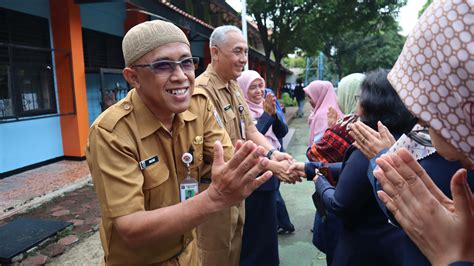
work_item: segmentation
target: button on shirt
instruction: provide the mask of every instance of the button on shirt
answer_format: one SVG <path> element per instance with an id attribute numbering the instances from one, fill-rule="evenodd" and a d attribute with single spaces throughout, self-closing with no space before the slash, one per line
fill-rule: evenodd
<path id="1" fill-rule="evenodd" d="M 128 247 L 118 234 L 113 225 L 112 219 L 137 212 L 156 209 L 180 203 L 179 184 L 186 176 L 187 168 L 181 159 L 183 153 L 192 151 L 194 159 L 191 165 L 191 175 L 199 181 L 202 167 L 213 160 L 213 147 L 216 140 L 220 140 L 223 145 L 226 161 L 233 155 L 233 148 L 229 137 L 225 131 L 219 127 L 213 114 L 214 106 L 204 95 L 196 95 L 192 97 L 190 109 L 175 116 L 171 134 L 144 104 L 137 92 L 133 88 L 124 99 L 104 111 L 91 126 L 86 152 L 87 159 L 99 200 L 102 216 L 100 234 L 105 256 L 105 264 L 151 264 L 165 261 L 178 255 L 192 239 L 192 231 L 165 241 L 161 241 L 133 250 Z M 155 156 L 159 158 L 140 170 L 139 162 Z M 180 262 L 184 265 L 189 265 L 185 262 Z"/>

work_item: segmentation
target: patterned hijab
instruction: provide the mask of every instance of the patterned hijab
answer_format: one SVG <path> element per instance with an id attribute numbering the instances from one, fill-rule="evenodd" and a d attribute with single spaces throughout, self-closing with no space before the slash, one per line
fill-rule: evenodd
<path id="1" fill-rule="evenodd" d="M 249 100 L 248 94 L 248 90 L 252 82 L 256 80 L 262 80 L 264 88 L 265 86 L 265 80 L 261 77 L 259 73 L 253 70 L 247 70 L 242 72 L 241 76 L 237 78 L 237 82 L 242 91 L 249 108 L 250 113 L 252 117 L 252 119 L 256 120 L 260 118 L 264 112 L 263 105 L 263 101 L 258 104 L 253 102 Z M 271 126 L 264 135 L 274 148 L 280 149 L 281 145 L 273 131 Z"/>
<path id="2" fill-rule="evenodd" d="M 329 81 L 316 80 L 310 83 L 304 90 L 306 94 L 315 104 L 314 108 L 312 112 L 308 118 L 308 122 L 310 129 L 309 140 L 308 145 L 311 145 L 315 136 L 323 132 L 327 129 L 327 113 L 330 106 L 334 107 L 340 116 L 343 116 L 338 106 L 336 94 L 332 85 Z"/>
<path id="3" fill-rule="evenodd" d="M 396 90 L 407 107 L 413 114 L 425 122 L 452 145 L 474 162 L 474 22 L 474 5 L 472 1 L 465 1 L 435 0 L 422 15 L 406 42 L 402 52 L 388 77 L 389 81 Z"/>
<path id="4" fill-rule="evenodd" d="M 365 78 L 365 75 L 360 73 L 354 73 L 349 75 L 348 75 L 341 79 L 339 83 L 337 91 L 338 103 L 340 108 L 343 113 L 347 115 L 355 112 L 357 107 L 357 103 L 356 96 L 360 94 L 361 86 L 362 83 Z"/>

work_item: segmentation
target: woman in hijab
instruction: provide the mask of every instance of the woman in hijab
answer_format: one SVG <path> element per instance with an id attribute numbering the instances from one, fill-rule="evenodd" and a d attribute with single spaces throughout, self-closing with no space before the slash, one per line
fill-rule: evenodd
<path id="1" fill-rule="evenodd" d="M 338 116 L 342 116 L 342 113 L 338 106 L 336 94 L 332 85 L 329 81 L 316 80 L 316 81 L 311 82 L 308 86 L 304 88 L 305 94 L 309 96 L 311 107 L 312 105 L 313 110 L 308 118 L 308 122 L 310 130 L 309 138 L 308 142 L 308 146 L 311 146 L 313 142 L 315 142 L 321 138 L 328 125 L 327 118 L 327 114 L 329 107 L 333 107 L 337 111 Z"/>
<path id="2" fill-rule="evenodd" d="M 338 105 L 343 114 L 350 114 L 355 112 L 357 107 L 357 99 L 360 94 L 360 88 L 363 81 L 366 75 L 359 73 L 353 73 L 342 78 L 339 83 L 337 93 Z"/>
<path id="3" fill-rule="evenodd" d="M 361 151 L 352 146 L 346 152 L 341 166 L 337 172 L 335 167 L 323 175 L 315 175 L 315 168 L 321 169 L 321 163 L 294 163 L 298 172 L 302 171 L 301 175 L 311 178 L 315 177 L 316 195 L 321 200 L 315 200 L 322 216 L 326 213 L 337 216 L 343 225 L 333 229 L 338 236 L 336 241 L 329 244 L 335 245 L 334 251 L 328 246 L 332 259 L 331 264 L 336 266 L 343 265 L 401 265 L 404 258 L 400 248 L 403 232 L 389 223 L 377 202 L 367 175 L 367 169 L 369 165 L 369 161 Z M 399 135 L 409 132 L 417 121 L 404 106 L 399 97 L 387 79 L 388 70 L 378 70 L 367 74 L 361 88 L 361 96 L 359 100 L 359 111 L 361 120 L 372 128 L 376 127 L 378 121 L 383 121 L 392 132 Z M 334 187 L 330 182 L 330 176 L 338 182 Z"/>
<path id="4" fill-rule="evenodd" d="M 341 79 L 338 86 L 337 93 L 338 106 L 345 116 L 355 114 L 356 109 L 357 105 L 357 100 L 359 96 L 360 92 L 360 87 L 366 75 L 359 73 L 354 73 L 346 76 Z M 328 121 L 328 128 L 333 127 L 338 122 L 340 122 L 340 118 L 336 110 L 331 106 L 328 111 L 327 117 Z"/>
<path id="5" fill-rule="evenodd" d="M 242 248 L 240 261 L 240 265 L 279 265 L 277 226 L 277 218 L 276 195 L 279 185 L 278 179 L 274 176 L 268 181 L 250 195 L 245 201 L 246 213 L 242 243 Z M 251 70 L 246 70 L 237 80 L 238 84 L 242 91 L 248 105 L 250 113 L 255 123 L 258 130 L 265 135 L 274 148 L 280 149 L 281 145 L 278 139 L 283 137 L 288 133 L 288 128 L 283 115 L 277 112 L 276 104 L 276 100 L 273 94 L 269 93 L 265 94 L 265 82 L 258 72 Z"/>
<path id="6" fill-rule="evenodd" d="M 449 160 L 460 160 L 466 169 L 474 169 L 474 42 L 473 29 L 474 5 L 471 1 L 435 0 L 422 15 L 406 42 L 403 51 L 389 75 L 389 80 L 409 110 L 420 119 L 422 124 L 429 126 L 429 133 L 434 146 L 441 155 Z M 461 169 L 456 172 L 451 181 L 452 201 L 435 187 L 433 182 L 408 151 L 403 149 L 397 153 L 383 156 L 376 161 L 380 168 L 374 172 L 384 191 L 379 191 L 379 196 L 407 233 L 433 265 L 471 265 L 474 261 L 474 196 L 467 182 L 468 171 Z"/>

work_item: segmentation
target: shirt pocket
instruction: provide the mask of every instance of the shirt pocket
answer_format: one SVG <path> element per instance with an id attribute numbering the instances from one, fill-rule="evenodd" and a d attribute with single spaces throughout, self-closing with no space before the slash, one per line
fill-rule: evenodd
<path id="1" fill-rule="evenodd" d="M 193 155 L 193 162 L 190 166 L 190 173 L 193 178 L 197 180 L 199 180 L 200 176 L 200 169 L 202 166 L 204 162 L 203 159 L 203 144 L 193 144 L 193 150 L 194 148 Z"/>
<path id="2" fill-rule="evenodd" d="M 236 124 L 235 119 L 237 119 L 237 118 L 233 110 L 231 109 L 230 109 L 224 112 L 225 125 L 226 129 L 226 130 L 233 141 L 235 139 L 239 136 L 239 133 L 237 132 L 238 128 L 236 128 Z"/>
<path id="3" fill-rule="evenodd" d="M 145 199 L 145 210 L 150 210 L 155 209 L 166 206 L 170 205 L 170 196 L 171 195 L 167 194 L 165 182 L 169 179 L 169 170 L 167 166 L 163 163 L 157 163 L 159 164 L 152 165 L 143 170 L 144 179 L 143 190 L 144 195 Z"/>

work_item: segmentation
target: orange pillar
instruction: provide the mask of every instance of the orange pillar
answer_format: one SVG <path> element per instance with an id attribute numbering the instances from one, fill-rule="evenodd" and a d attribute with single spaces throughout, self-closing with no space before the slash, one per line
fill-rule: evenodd
<path id="1" fill-rule="evenodd" d="M 55 52 L 56 75 L 58 91 L 59 107 L 62 114 L 67 114 L 60 117 L 64 156 L 71 157 L 81 158 L 85 156 L 85 147 L 89 129 L 87 103 L 84 60 L 80 11 L 79 5 L 75 4 L 73 0 L 50 0 L 51 21 L 53 33 L 53 40 Z"/>

